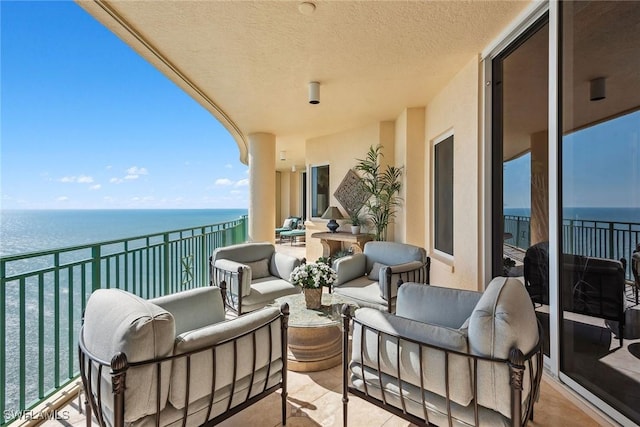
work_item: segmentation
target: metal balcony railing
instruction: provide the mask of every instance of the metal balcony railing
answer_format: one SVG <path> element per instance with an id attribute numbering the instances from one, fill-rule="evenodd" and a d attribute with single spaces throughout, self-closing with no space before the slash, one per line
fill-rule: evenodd
<path id="1" fill-rule="evenodd" d="M 196 287 L 208 285 L 208 258 L 215 248 L 247 241 L 247 216 L 234 221 L 67 248 L 0 257 L 0 404 L 1 424 L 4 425 L 19 417 L 77 377 L 79 370 L 76 354 L 78 333 L 87 299 L 94 290 L 101 288 L 116 288 L 123 289 L 145 298 L 152 298 Z"/>
<path id="2" fill-rule="evenodd" d="M 625 258 L 627 262 L 626 271 L 626 280 L 633 280 L 629 259 L 640 240 L 640 223 L 618 222 L 609 221 L 564 219 L 562 223 L 563 243 L 563 253 L 613 259 Z M 504 227 L 505 233 L 511 233 L 511 237 L 504 242 L 525 250 L 530 246 L 530 217 L 504 215 Z"/>

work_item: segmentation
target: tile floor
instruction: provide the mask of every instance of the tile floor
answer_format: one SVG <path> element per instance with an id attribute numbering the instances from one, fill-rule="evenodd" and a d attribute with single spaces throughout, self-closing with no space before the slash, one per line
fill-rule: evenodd
<path id="1" fill-rule="evenodd" d="M 287 425 L 292 427 L 331 426 L 342 426 L 342 382 L 341 365 L 324 371 L 306 373 L 288 372 L 288 392 Z M 535 416 L 531 426 L 578 426 L 583 427 L 611 425 L 577 399 L 568 398 L 567 392 L 552 379 L 544 375 L 540 398 L 535 407 Z M 281 425 L 281 402 L 279 393 L 275 393 L 225 421 L 220 425 L 225 427 L 240 426 L 268 427 Z M 411 426 L 412 424 L 356 397 L 349 396 L 349 425 L 355 427 L 372 427 L 379 426 L 388 427 Z M 79 411 L 77 398 L 59 411 L 68 411 L 69 420 L 48 421 L 42 424 L 49 427 L 85 426 L 86 421 L 84 415 Z M 277 246 L 278 250 L 298 256 L 304 256 L 304 245 L 296 245 L 283 244 Z"/>

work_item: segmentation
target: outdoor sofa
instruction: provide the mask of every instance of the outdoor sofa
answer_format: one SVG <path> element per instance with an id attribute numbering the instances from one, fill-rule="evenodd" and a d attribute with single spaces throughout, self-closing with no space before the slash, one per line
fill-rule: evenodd
<path id="1" fill-rule="evenodd" d="M 214 425 L 276 391 L 281 389 L 282 423 L 286 422 L 287 370 L 287 328 L 288 306 L 265 308 L 231 320 L 225 320 L 225 311 L 220 288 L 206 287 L 186 291 L 148 301 L 119 289 L 103 289 L 95 291 L 88 300 L 79 340 L 79 362 L 82 381 L 88 403 L 86 418 L 88 427 L 94 415 L 100 425 L 105 427 L 142 426 L 181 426 Z"/>
<path id="2" fill-rule="evenodd" d="M 398 292 L 396 315 L 369 308 L 360 308 L 351 316 L 349 307 L 343 307 L 343 347 L 348 348 L 349 336 L 352 331 L 352 351 L 343 353 L 343 425 L 347 427 L 349 394 L 353 394 L 417 425 L 460 426 L 524 426 L 533 416 L 533 406 L 538 397 L 543 365 L 541 346 L 541 330 L 527 292 L 519 279 L 499 277 L 491 281 L 484 293 L 412 283 L 402 284 Z"/>

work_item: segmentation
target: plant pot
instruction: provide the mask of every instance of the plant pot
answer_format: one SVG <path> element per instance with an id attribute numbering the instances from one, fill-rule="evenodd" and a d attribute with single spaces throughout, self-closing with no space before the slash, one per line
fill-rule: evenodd
<path id="1" fill-rule="evenodd" d="M 355 235 L 360 234 L 361 227 L 360 226 L 356 226 L 352 225 L 351 228 L 351 233 Z"/>
<path id="2" fill-rule="evenodd" d="M 321 306 L 322 292 L 322 288 L 305 288 L 303 292 L 304 292 L 305 301 L 307 309 L 319 309 Z"/>

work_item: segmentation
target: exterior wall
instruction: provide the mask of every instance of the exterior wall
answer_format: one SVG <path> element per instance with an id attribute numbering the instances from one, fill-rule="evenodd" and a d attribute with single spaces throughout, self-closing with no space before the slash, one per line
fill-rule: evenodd
<path id="1" fill-rule="evenodd" d="M 424 202 L 427 207 L 425 218 L 427 230 L 425 243 L 432 258 L 431 271 L 431 283 L 444 286 L 483 291 L 485 284 L 480 281 L 480 253 L 481 249 L 480 230 L 480 200 L 482 200 L 482 190 L 480 184 L 480 156 L 479 103 L 481 68 L 478 58 L 474 57 L 427 106 L 425 125 L 426 141 L 425 154 L 427 169 L 427 176 Z M 454 139 L 454 254 L 453 261 L 439 257 L 433 253 L 433 232 L 432 227 L 433 167 L 432 163 L 433 141 L 448 131 L 453 131 Z"/>
<path id="2" fill-rule="evenodd" d="M 292 216 L 297 216 L 302 217 L 301 206 L 301 194 L 302 190 L 300 182 L 301 178 L 299 172 L 279 171 L 276 174 L 276 226 L 281 226 L 286 218 Z"/>
<path id="3" fill-rule="evenodd" d="M 306 155 L 307 167 L 326 164 L 330 164 L 330 206 L 337 206 L 346 215 L 345 211 L 333 195 L 343 179 L 348 170 L 354 167 L 358 159 L 363 159 L 371 145 L 383 144 L 383 163 L 394 163 L 394 122 L 380 122 L 356 129 L 307 140 L 306 145 Z M 316 232 L 327 231 L 326 224 L 327 220 L 312 218 L 307 214 L 306 257 L 309 262 L 313 262 L 323 254 L 319 239 L 311 238 L 311 234 Z M 348 219 L 337 221 L 341 226 L 338 231 L 350 231 Z"/>

